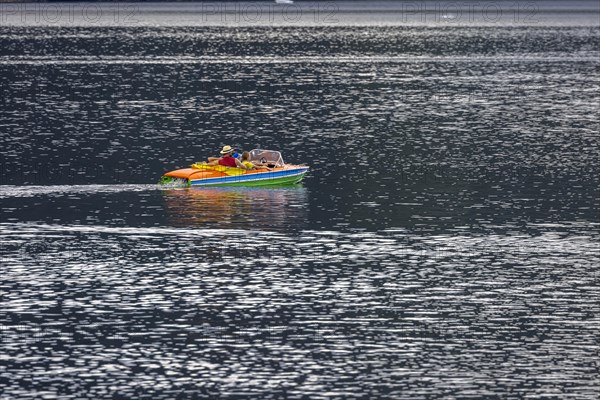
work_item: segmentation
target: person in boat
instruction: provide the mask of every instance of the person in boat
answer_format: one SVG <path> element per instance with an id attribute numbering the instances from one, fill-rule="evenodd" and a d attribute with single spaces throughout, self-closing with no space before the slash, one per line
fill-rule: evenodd
<path id="1" fill-rule="evenodd" d="M 218 165 L 218 161 L 223 157 L 207 157 L 207 162 L 205 162 L 209 165 Z M 241 154 L 234 152 L 232 156 L 235 158 L 241 158 Z"/>
<path id="2" fill-rule="evenodd" d="M 245 165 L 249 170 L 256 169 L 265 169 L 270 171 L 272 169 L 265 165 L 259 164 L 253 163 L 255 162 L 250 161 L 250 153 L 246 151 L 244 151 L 241 156 L 241 163 Z"/>
<path id="3" fill-rule="evenodd" d="M 234 150 L 231 146 L 227 145 L 220 151 L 222 157 L 219 158 L 209 157 L 208 165 L 218 165 L 230 167 L 235 167 L 245 169 L 249 168 L 241 162 L 238 158 L 233 158 Z"/>

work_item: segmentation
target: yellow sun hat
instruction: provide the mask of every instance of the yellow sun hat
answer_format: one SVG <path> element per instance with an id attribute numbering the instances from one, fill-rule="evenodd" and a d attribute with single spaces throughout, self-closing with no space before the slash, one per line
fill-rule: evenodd
<path id="1" fill-rule="evenodd" d="M 224 146 L 220 152 L 220 154 L 226 154 L 232 152 L 233 152 L 233 148 L 231 146 L 227 145 L 225 146 Z"/>

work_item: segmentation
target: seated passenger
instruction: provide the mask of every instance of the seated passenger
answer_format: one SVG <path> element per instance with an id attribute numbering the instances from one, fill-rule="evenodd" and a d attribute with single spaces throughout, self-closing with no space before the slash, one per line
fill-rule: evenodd
<path id="1" fill-rule="evenodd" d="M 209 165 L 219 165 L 218 163 L 221 158 L 223 157 L 208 157 L 207 160 L 206 164 Z M 237 159 L 241 157 L 241 156 L 239 153 L 235 152 L 234 154 L 233 152 L 233 157 Z"/>
<path id="2" fill-rule="evenodd" d="M 235 167 L 244 169 L 248 169 L 248 167 L 242 163 L 239 159 L 233 157 L 234 150 L 231 146 L 225 145 L 220 153 L 223 155 L 218 161 L 218 165 L 230 167 Z M 213 163 L 209 163 L 209 165 L 215 165 L 213 160 Z"/>
<path id="3" fill-rule="evenodd" d="M 244 164 L 249 170 L 252 169 L 266 169 L 270 171 L 271 169 L 264 165 L 258 164 L 256 164 L 250 161 L 250 153 L 246 151 L 242 153 L 242 164 Z"/>

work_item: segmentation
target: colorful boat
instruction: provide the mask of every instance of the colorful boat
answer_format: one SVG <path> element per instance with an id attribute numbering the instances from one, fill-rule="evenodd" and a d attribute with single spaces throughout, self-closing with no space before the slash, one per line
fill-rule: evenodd
<path id="1" fill-rule="evenodd" d="M 190 168 L 179 169 L 164 174 L 159 183 L 163 185 L 208 186 L 267 186 L 293 184 L 299 183 L 310 168 L 304 165 L 285 164 L 280 152 L 269 150 L 255 149 L 250 152 L 250 161 L 269 167 L 269 170 L 263 169 L 246 170 L 242 169 L 202 163 L 193 164 Z"/>

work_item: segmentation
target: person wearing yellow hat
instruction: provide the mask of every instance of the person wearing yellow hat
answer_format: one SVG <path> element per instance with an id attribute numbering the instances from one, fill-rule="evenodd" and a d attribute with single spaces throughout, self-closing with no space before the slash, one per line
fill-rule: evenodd
<path id="1" fill-rule="evenodd" d="M 220 152 L 221 156 L 220 158 L 212 157 L 208 157 L 208 165 L 221 165 L 225 167 L 234 167 L 245 169 L 249 169 L 245 165 L 240 162 L 237 158 L 233 157 L 233 147 L 228 145 L 223 147 Z"/>

